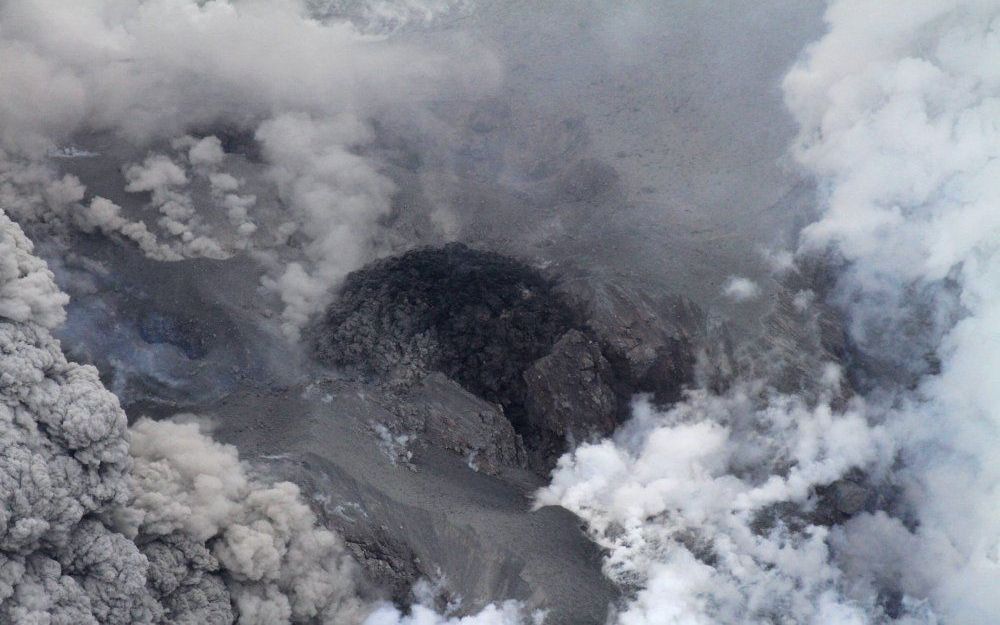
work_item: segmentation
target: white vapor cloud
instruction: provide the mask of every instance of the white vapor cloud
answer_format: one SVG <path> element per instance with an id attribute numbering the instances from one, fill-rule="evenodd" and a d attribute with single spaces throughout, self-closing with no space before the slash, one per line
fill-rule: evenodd
<path id="1" fill-rule="evenodd" d="M 924 548 L 913 552 L 914 562 L 928 565 L 932 578 L 923 594 L 947 622 L 988 623 L 1000 612 L 1000 598 L 986 589 L 1000 586 L 1000 439 L 1000 363 L 994 339 L 1000 329 L 1000 149 L 1000 6 L 993 2 L 953 1 L 881 3 L 874 15 L 867 4 L 842 0 L 827 12 L 832 30 L 785 79 L 786 98 L 802 129 L 795 150 L 796 158 L 824 182 L 824 216 L 803 233 L 807 250 L 831 245 L 850 265 L 838 284 L 841 301 L 851 300 L 852 330 L 864 349 L 876 350 L 892 364 L 912 358 L 908 342 L 929 347 L 940 361 L 940 373 L 930 372 L 886 419 L 902 446 L 908 494 L 918 517 L 915 542 Z"/>
<path id="2" fill-rule="evenodd" d="M 760 288 L 757 283 L 745 277 L 731 276 L 723 286 L 723 294 L 735 301 L 740 302 L 754 299 L 758 297 L 760 293 Z"/>
<path id="3" fill-rule="evenodd" d="M 637 590 L 635 599 L 617 615 L 617 622 L 632 625 L 687 623 L 757 623 L 779 614 L 795 623 L 863 623 L 863 610 L 838 593 L 841 572 L 830 562 L 826 528 L 815 524 L 797 533 L 780 523 L 763 530 L 758 526 L 774 506 L 792 504 L 805 510 L 815 505 L 814 489 L 834 483 L 854 467 L 882 468 L 891 459 L 894 446 L 884 430 L 866 423 L 863 404 L 838 414 L 824 402 L 812 407 L 794 397 L 778 395 L 758 385 L 743 385 L 723 396 L 696 390 L 674 409 L 662 414 L 643 401 L 634 407 L 632 419 L 612 439 L 584 446 L 559 460 L 550 485 L 538 492 L 537 505 L 562 505 L 586 519 L 594 538 L 608 550 L 604 570 L 614 581 Z"/>
<path id="4" fill-rule="evenodd" d="M 399 609 L 387 605 L 378 609 L 365 620 L 364 625 L 531 625 L 541 625 L 544 615 L 537 614 L 529 618 L 519 602 L 509 601 L 499 605 L 490 605 L 477 614 L 463 617 L 441 615 L 431 608 L 420 605 L 413 606 L 410 612 L 404 615 Z"/>
<path id="5" fill-rule="evenodd" d="M 816 402 L 767 391 L 768 382 L 743 381 L 721 395 L 699 390 L 665 414 L 639 403 L 632 421 L 611 440 L 584 445 L 559 461 L 550 485 L 538 493 L 538 504 L 562 504 L 585 519 L 594 537 L 609 550 L 605 570 L 634 594 L 614 618 L 620 624 L 771 623 L 994 623 L 1000 608 L 1000 504 L 1000 349 L 1000 77 L 1000 4 L 986 0 L 886 1 L 834 0 L 826 13 L 829 32 L 807 50 L 783 81 L 786 103 L 801 128 L 792 155 L 819 182 L 820 219 L 803 230 L 799 256 L 822 255 L 840 268 L 828 302 L 845 314 L 852 343 L 874 362 L 869 397 L 845 402 L 834 393 L 839 373 L 832 367 Z M 840 488 L 846 498 L 859 478 L 871 485 L 855 492 L 857 503 L 881 493 L 895 502 L 860 506 L 841 500 L 849 513 L 823 521 L 821 493 Z M 815 293 L 802 290 L 794 301 L 800 312 L 813 305 Z M 748 292 L 747 285 L 732 281 L 732 296 Z"/>

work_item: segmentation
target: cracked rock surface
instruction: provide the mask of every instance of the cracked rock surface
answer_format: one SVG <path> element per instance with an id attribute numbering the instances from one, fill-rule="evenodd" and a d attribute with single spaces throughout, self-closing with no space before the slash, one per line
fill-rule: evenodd
<path id="1" fill-rule="evenodd" d="M 700 312 L 678 299 L 657 302 L 623 286 L 578 281 L 559 282 L 519 260 L 451 243 L 443 248 L 423 248 L 376 262 L 350 275 L 333 305 L 309 333 L 314 357 L 322 364 L 355 372 L 398 391 L 403 407 L 399 418 L 440 446 L 478 461 L 490 473 L 503 466 L 529 466 L 544 475 L 572 442 L 608 434 L 628 412 L 627 404 L 636 393 L 649 393 L 660 403 L 674 402 L 693 377 L 694 359 L 690 336 L 697 328 Z M 427 397 L 447 403 L 448 408 L 428 411 Z"/>

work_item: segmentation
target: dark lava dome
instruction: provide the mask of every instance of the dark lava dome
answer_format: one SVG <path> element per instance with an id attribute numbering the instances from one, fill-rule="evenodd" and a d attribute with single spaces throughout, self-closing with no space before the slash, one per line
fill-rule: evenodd
<path id="1" fill-rule="evenodd" d="M 348 276 L 336 300 L 312 334 L 316 357 L 325 364 L 354 367 L 365 372 L 406 377 L 411 372 L 439 370 L 475 394 L 504 406 L 509 417 L 516 425 L 523 412 L 524 372 L 530 364 L 548 353 L 557 339 L 577 324 L 572 308 L 551 282 L 530 266 L 511 258 L 454 243 L 441 248 L 421 249 L 377 262 Z"/>

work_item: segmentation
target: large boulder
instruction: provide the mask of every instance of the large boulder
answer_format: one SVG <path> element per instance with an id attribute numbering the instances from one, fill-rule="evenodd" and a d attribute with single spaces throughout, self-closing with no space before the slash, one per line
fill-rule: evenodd
<path id="1" fill-rule="evenodd" d="M 611 365 L 602 353 L 600 344 L 580 331 L 570 329 L 555 345 L 550 353 L 536 361 L 523 375 L 527 386 L 526 405 L 526 419 L 536 440 L 531 447 L 559 447 L 568 437 L 579 441 L 594 435 L 608 435 L 614 430 L 619 409 L 619 399 L 612 387 L 614 376 Z"/>
<path id="2" fill-rule="evenodd" d="M 586 278 L 566 281 L 561 287 L 571 300 L 579 303 L 586 321 L 586 327 L 602 347 L 602 352 L 614 369 L 618 394 L 629 397 L 636 392 L 651 393 L 658 404 L 668 404 L 678 399 L 683 388 L 693 382 L 695 365 L 694 344 L 704 335 L 704 314 L 687 300 L 677 297 L 654 298 L 628 286 Z"/>

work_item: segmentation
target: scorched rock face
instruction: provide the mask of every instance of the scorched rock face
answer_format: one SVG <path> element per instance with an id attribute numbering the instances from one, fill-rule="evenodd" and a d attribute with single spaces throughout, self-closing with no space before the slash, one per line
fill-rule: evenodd
<path id="1" fill-rule="evenodd" d="M 478 251 L 457 243 L 438 249 L 421 249 L 377 262 L 348 276 L 336 301 L 309 334 L 314 355 L 321 363 L 350 370 L 397 387 L 411 387 L 433 370 L 444 374 L 477 396 L 499 405 L 527 447 L 529 464 L 537 470 L 548 470 L 565 447 L 567 438 L 581 440 L 592 435 L 611 433 L 633 393 L 657 390 L 638 383 L 628 361 L 617 354 L 615 333 L 628 333 L 633 329 L 599 317 L 590 301 L 586 304 L 525 263 L 495 253 Z M 686 357 L 677 359 L 683 366 L 669 370 L 670 385 L 679 388 L 689 377 Z"/>

